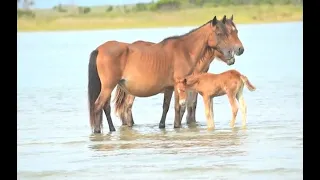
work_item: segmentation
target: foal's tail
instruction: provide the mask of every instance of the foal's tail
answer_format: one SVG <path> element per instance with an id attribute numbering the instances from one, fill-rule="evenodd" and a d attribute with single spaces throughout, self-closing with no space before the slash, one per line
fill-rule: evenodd
<path id="1" fill-rule="evenodd" d="M 127 103 L 125 103 L 128 96 L 128 94 L 123 90 L 119 87 L 119 84 L 116 89 L 116 92 L 115 97 L 113 101 L 115 101 L 115 111 L 116 115 L 120 116 L 121 118 L 124 112 L 125 104 Z"/>
<path id="2" fill-rule="evenodd" d="M 243 75 L 240 75 L 240 77 L 242 81 L 245 85 L 250 91 L 255 91 L 256 89 L 254 85 L 252 84 L 251 83 L 247 77 Z"/>
<path id="3" fill-rule="evenodd" d="M 100 79 L 98 75 L 97 69 L 96 60 L 98 54 L 98 50 L 97 49 L 93 51 L 92 51 L 90 55 L 89 63 L 88 68 L 88 95 L 89 109 L 90 119 L 90 123 L 92 130 L 95 126 L 95 113 L 94 108 L 95 102 L 99 95 L 101 88 L 101 84 Z M 100 127 L 102 126 L 102 119 L 98 122 L 101 122 Z M 102 118 L 103 117 L 101 115 L 100 118 Z"/>

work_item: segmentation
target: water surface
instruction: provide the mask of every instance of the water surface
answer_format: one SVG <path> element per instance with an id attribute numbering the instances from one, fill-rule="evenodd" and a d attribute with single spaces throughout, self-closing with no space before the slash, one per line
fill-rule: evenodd
<path id="1" fill-rule="evenodd" d="M 231 111 L 226 95 L 214 99 L 214 114 L 217 129 L 213 132 L 207 131 L 202 98 L 199 97 L 197 111 L 197 125 L 188 127 L 183 119 L 182 129 L 173 129 L 174 110 L 172 101 L 167 117 L 166 130 L 159 130 L 158 125 L 162 111 L 163 94 L 147 98 L 137 98 L 132 109 L 136 125 L 131 129 L 122 126 L 119 120 L 112 111 L 113 120 L 117 131 L 109 134 L 106 120 L 104 124 L 104 134 L 92 136 L 90 131 L 87 106 L 87 68 L 90 52 L 104 41 L 116 39 L 120 41 L 131 42 L 140 39 L 157 42 L 168 36 L 183 34 L 194 27 L 178 28 L 94 31 L 18 33 L 18 108 L 17 112 L 18 118 L 17 127 L 18 133 L 17 148 L 18 168 L 17 166 L 18 179 L 148 179 L 215 179 L 260 180 L 269 179 L 302 180 L 303 121 L 302 86 L 302 22 L 290 23 L 251 25 L 238 25 L 239 35 L 245 47 L 245 53 L 237 59 L 234 65 L 230 66 L 218 61 L 213 62 L 209 71 L 216 73 L 235 68 L 247 76 L 258 89 L 253 92 L 244 89 L 244 96 L 248 107 L 247 128 L 241 129 L 241 112 L 239 111 L 235 128 L 231 129 L 228 125 L 231 118 Z"/>

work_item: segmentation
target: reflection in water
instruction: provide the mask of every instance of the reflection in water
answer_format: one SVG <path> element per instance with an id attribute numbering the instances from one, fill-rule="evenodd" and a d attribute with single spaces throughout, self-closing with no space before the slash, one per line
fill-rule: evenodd
<path id="1" fill-rule="evenodd" d="M 167 150 L 160 153 L 193 153 L 210 155 L 209 154 L 222 156 L 243 155 L 245 152 L 241 150 L 242 141 L 246 140 L 246 129 L 236 128 L 223 130 L 207 131 L 206 126 L 197 125 L 190 128 L 188 127 L 179 129 L 161 130 L 160 129 L 156 130 L 154 126 L 141 126 L 135 126 L 131 128 L 124 126 L 120 127 L 116 132 L 104 135 L 91 135 L 90 140 L 94 143 L 88 147 L 95 151 L 102 151 L 135 150 L 145 151 L 147 149 L 160 150 L 158 151 Z"/>

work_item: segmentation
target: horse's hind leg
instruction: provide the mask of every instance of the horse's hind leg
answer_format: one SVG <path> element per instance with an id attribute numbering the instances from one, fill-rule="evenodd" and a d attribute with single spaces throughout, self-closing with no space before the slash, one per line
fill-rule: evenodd
<path id="1" fill-rule="evenodd" d="M 101 133 L 102 123 L 102 117 L 101 119 L 102 112 L 101 112 L 108 100 L 110 101 L 111 95 L 111 93 L 113 89 L 109 88 L 103 88 L 103 86 L 102 85 L 100 93 L 96 101 L 95 102 L 95 112 L 96 116 L 95 121 L 96 121 L 94 129 L 94 133 Z M 111 116 L 109 116 L 111 122 Z M 109 128 L 110 128 L 110 124 L 109 123 Z M 106 111 L 107 114 L 108 112 L 108 111 Z M 110 110 L 108 107 L 107 110 L 109 109 Z M 109 110 L 109 114 L 110 114 L 110 112 Z M 109 122 L 109 120 L 107 121 Z"/>
<path id="2" fill-rule="evenodd" d="M 106 116 L 109 127 L 109 131 L 115 131 L 115 128 L 112 121 L 111 114 L 110 97 L 105 104 L 103 109 L 105 113 L 105 117 Z"/>
<path id="3" fill-rule="evenodd" d="M 247 108 L 243 95 L 243 88 L 241 88 L 237 94 L 237 97 L 236 97 L 239 103 L 240 108 L 242 115 L 242 126 L 245 127 L 246 125 L 247 109 Z"/>
<path id="4" fill-rule="evenodd" d="M 230 106 L 231 104 L 232 112 L 232 118 L 230 123 L 230 127 L 234 127 L 235 125 L 236 116 L 238 111 L 238 107 L 237 102 L 236 95 L 228 93 L 227 95 L 229 100 Z"/>
<path id="5" fill-rule="evenodd" d="M 169 109 L 172 96 L 173 92 L 173 89 L 171 88 L 167 88 L 169 89 L 165 89 L 164 93 L 163 108 L 162 116 L 159 124 L 159 128 L 165 128 L 165 124 L 167 113 Z"/>

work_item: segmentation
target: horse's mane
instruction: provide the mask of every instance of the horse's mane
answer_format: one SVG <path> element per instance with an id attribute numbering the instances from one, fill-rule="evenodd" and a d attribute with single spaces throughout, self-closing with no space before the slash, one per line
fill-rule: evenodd
<path id="1" fill-rule="evenodd" d="M 179 39 L 192 33 L 196 31 L 209 23 L 212 23 L 212 20 L 209 20 L 209 21 L 198 27 L 193 29 L 186 33 L 181 35 L 176 35 L 168 37 L 162 40 L 160 43 L 165 44 L 166 44 L 167 41 L 172 40 Z M 216 26 L 221 29 L 224 33 L 227 33 L 227 30 L 225 24 L 224 25 L 221 21 L 217 21 L 217 22 Z"/>

